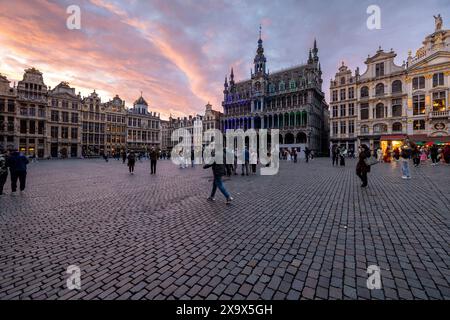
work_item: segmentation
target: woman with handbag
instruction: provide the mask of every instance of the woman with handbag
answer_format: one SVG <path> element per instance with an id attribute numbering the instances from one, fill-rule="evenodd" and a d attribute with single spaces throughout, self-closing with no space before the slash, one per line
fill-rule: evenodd
<path id="1" fill-rule="evenodd" d="M 359 147 L 359 159 L 356 168 L 356 172 L 357 176 L 361 179 L 362 183 L 361 187 L 365 188 L 366 186 L 367 188 L 368 182 L 367 173 L 370 172 L 370 165 L 366 163 L 366 159 L 367 160 L 371 157 L 371 153 L 370 150 L 367 145 L 363 144 Z"/>

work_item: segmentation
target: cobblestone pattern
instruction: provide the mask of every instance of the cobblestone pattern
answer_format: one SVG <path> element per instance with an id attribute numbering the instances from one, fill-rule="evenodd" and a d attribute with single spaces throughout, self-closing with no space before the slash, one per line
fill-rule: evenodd
<path id="1" fill-rule="evenodd" d="M 309 163 L 281 163 L 280 173 L 275 176 L 234 176 L 224 183 L 235 199 L 231 206 L 226 206 L 222 195 L 218 193 L 216 203 L 206 202 L 212 182 L 211 171 L 200 167 L 181 170 L 167 161 L 158 162 L 158 175 L 150 175 L 149 161 L 137 162 L 135 175 L 129 175 L 126 166 L 117 161 L 87 160 L 43 161 L 29 166 L 27 194 L 15 197 L 9 195 L 9 179 L 5 188 L 7 193 L 0 198 L 0 299 L 330 299 L 450 299 L 449 221 L 450 209 L 450 166 L 412 168 L 413 180 L 401 180 L 399 164 L 380 164 L 375 166 L 369 176 L 369 188 L 362 190 L 355 174 L 355 161 L 349 160 L 346 167 L 332 167 L 329 159 L 316 159 Z M 78 265 L 81 269 L 81 290 L 67 290 L 65 269 L 70 265 Z M 381 268 L 382 290 L 367 290 L 367 267 L 373 263 Z"/>

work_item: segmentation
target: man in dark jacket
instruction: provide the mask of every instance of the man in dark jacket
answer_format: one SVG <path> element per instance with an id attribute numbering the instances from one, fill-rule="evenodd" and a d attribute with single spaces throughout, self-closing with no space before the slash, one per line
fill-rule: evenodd
<path id="1" fill-rule="evenodd" d="M 7 159 L 7 165 L 10 169 L 11 179 L 11 185 L 12 193 L 14 196 L 17 189 L 17 179 L 20 183 L 20 191 L 23 192 L 25 188 L 26 182 L 27 169 L 27 165 L 29 162 L 27 158 L 16 150 L 14 150 Z"/>
<path id="2" fill-rule="evenodd" d="M 156 168 L 157 160 L 159 155 L 157 150 L 153 147 L 152 147 L 149 155 L 150 157 L 151 170 L 151 174 L 156 174 Z"/>
<path id="3" fill-rule="evenodd" d="M 213 185 L 212 191 L 210 197 L 207 199 L 210 201 L 215 201 L 215 198 L 214 198 L 217 188 L 222 192 L 226 199 L 226 204 L 230 204 L 233 199 L 230 195 L 225 188 L 223 184 L 222 177 L 226 174 L 225 170 L 225 166 L 222 164 L 218 164 L 215 162 L 213 163 L 204 165 L 203 168 L 206 169 L 210 167 L 212 167 L 213 175 L 214 176 Z"/>

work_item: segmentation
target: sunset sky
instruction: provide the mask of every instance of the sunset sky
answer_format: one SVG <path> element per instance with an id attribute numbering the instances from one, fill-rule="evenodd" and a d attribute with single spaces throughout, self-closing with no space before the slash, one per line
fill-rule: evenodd
<path id="1" fill-rule="evenodd" d="M 221 103 L 224 78 L 233 65 L 236 80 L 248 79 L 256 49 L 259 27 L 261 23 L 267 64 L 271 71 L 301 63 L 307 60 L 309 49 L 317 37 L 324 82 L 323 90 L 328 94 L 329 81 L 343 60 L 352 70 L 358 66 L 364 71 L 364 60 L 375 52 L 380 44 L 384 50 L 394 49 L 398 55 L 395 63 L 401 64 L 410 48 L 414 53 L 426 36 L 434 31 L 433 15 L 442 14 L 445 29 L 450 28 L 450 0 L 404 1 L 347 0 L 333 1 L 305 0 L 234 1 L 218 0 L 124 0 L 118 1 L 94 0 L 0 0 L 0 72 L 13 82 L 21 80 L 24 69 L 33 66 L 43 72 L 46 84 L 53 87 L 61 81 L 67 81 L 85 96 L 95 89 L 105 102 L 117 94 L 131 107 L 142 91 L 152 111 L 160 112 L 163 118 L 203 112 L 205 104 L 210 101 L 214 109 L 222 111 Z M 66 7 L 74 4 L 81 7 L 81 30 L 66 29 Z M 381 7 L 381 30 L 370 30 L 366 27 L 367 7 L 375 3 Z"/>

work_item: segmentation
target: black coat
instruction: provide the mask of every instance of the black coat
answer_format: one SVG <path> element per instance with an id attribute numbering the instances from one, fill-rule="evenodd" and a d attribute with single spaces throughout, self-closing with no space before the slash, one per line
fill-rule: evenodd
<path id="1" fill-rule="evenodd" d="M 359 153 L 358 160 L 358 162 L 356 168 L 357 173 L 365 173 L 370 172 L 370 166 L 365 163 L 365 159 L 370 157 L 370 152 L 369 150 L 365 150 L 365 151 Z"/>
<path id="2" fill-rule="evenodd" d="M 212 167 L 213 174 L 215 178 L 224 176 L 226 173 L 225 168 L 223 164 L 218 164 L 215 162 L 212 164 L 207 164 L 202 167 L 205 169 Z"/>

